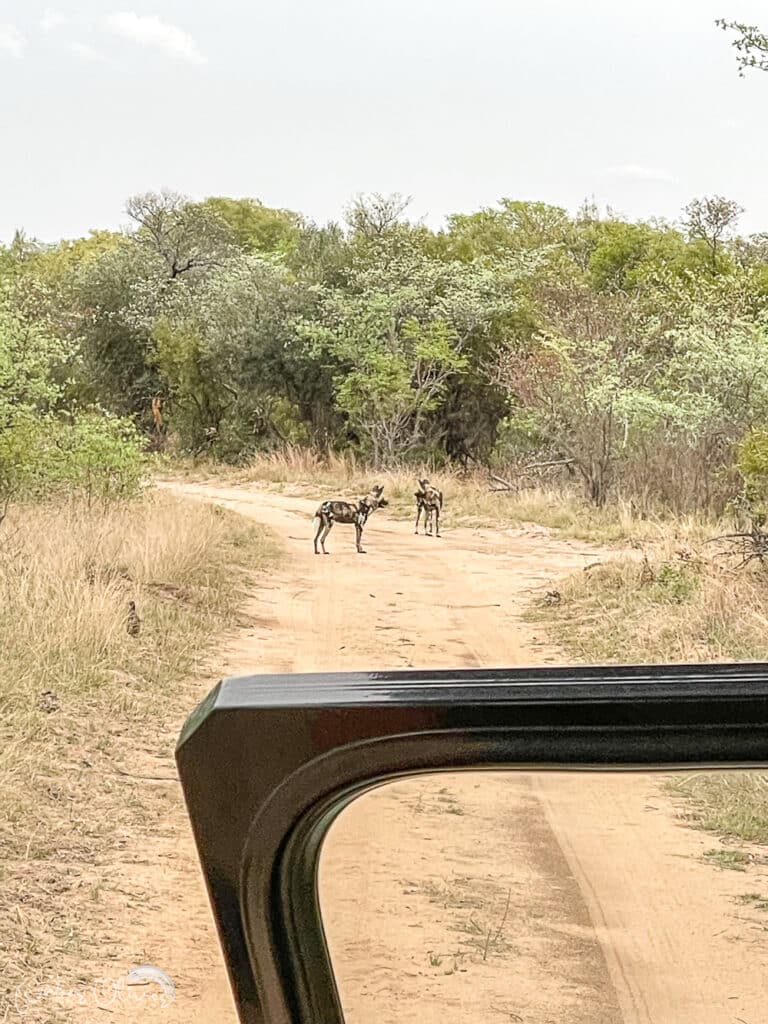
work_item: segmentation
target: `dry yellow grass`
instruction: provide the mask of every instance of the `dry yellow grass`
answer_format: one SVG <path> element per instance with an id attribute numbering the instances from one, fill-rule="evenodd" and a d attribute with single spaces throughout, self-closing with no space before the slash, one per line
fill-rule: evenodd
<path id="1" fill-rule="evenodd" d="M 667 785 L 670 792 L 685 799 L 686 807 L 683 815 L 692 825 L 703 830 L 714 832 L 724 837 L 764 845 L 768 844 L 768 775 L 754 771 L 739 772 L 733 771 L 727 773 L 703 772 L 679 775 L 670 778 Z"/>
<path id="2" fill-rule="evenodd" d="M 488 474 L 480 471 L 468 474 L 426 466 L 422 467 L 401 466 L 384 470 L 372 470 L 352 454 L 323 456 L 304 448 L 290 448 L 277 452 L 261 455 L 240 466 L 227 466 L 220 463 L 187 461 L 176 466 L 177 471 L 197 479 L 226 479 L 234 483 L 254 483 L 302 497 L 357 497 L 367 492 L 373 483 L 384 483 L 390 514 L 406 519 L 414 515 L 413 494 L 418 476 L 426 476 L 445 493 L 445 521 L 464 526 L 518 526 L 524 523 L 537 523 L 577 539 L 608 543 L 659 543 L 670 537 L 699 541 L 723 529 L 722 525 L 704 516 L 674 516 L 660 512 L 640 514 L 633 504 L 619 497 L 600 510 L 586 502 L 578 483 L 568 486 L 530 477 L 520 479 L 520 489 L 513 491 L 492 491 Z"/>
<path id="3" fill-rule="evenodd" d="M 557 638 L 580 662 L 648 663 L 677 662 L 681 663 L 764 660 L 768 655 L 768 573 L 760 567 L 736 571 L 669 541 L 656 547 L 644 567 L 641 558 L 619 557 L 566 580 L 559 589 L 563 599 L 555 606 L 533 613 L 546 621 Z"/>
<path id="4" fill-rule="evenodd" d="M 105 512 L 53 507 L 21 507 L 13 510 L 0 532 L 0 842 L 0 1021 L 12 1010 L 11 994 L 15 985 L 44 980 L 54 969 L 65 976 L 69 957 L 78 971 L 88 959 L 88 946 L 96 941 L 101 882 L 73 900 L 68 896 L 131 827 L 163 826 L 156 807 L 146 809 L 141 786 L 124 787 L 125 765 L 145 751 L 162 749 L 174 776 L 163 732 L 180 712 L 175 691 L 181 679 L 196 669 L 212 638 L 234 623 L 248 571 L 266 564 L 276 553 L 271 541 L 261 529 L 221 510 L 160 495 L 149 495 L 135 503 Z M 127 601 L 135 600 L 142 623 L 138 637 L 127 634 Z"/>
<path id="5" fill-rule="evenodd" d="M 545 621 L 554 638 L 564 646 L 573 661 L 583 663 L 687 663 L 768 660 L 768 570 L 758 567 L 735 570 L 667 541 L 646 558 L 616 558 L 573 576 L 558 587 L 562 599 L 556 605 L 536 610 L 531 616 Z M 741 843 L 768 844 L 768 776 L 761 772 L 683 774 L 670 780 L 670 789 L 684 801 L 680 813 L 693 827 L 718 833 L 731 846 L 710 852 L 709 861 L 718 866 L 739 867 L 748 860 Z"/>

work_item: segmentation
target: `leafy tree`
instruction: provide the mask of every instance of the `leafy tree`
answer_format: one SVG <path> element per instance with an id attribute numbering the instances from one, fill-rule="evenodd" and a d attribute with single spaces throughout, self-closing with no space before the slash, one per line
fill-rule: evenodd
<path id="1" fill-rule="evenodd" d="M 747 507 L 753 518 L 758 520 L 759 525 L 763 524 L 768 516 L 768 430 L 763 425 L 749 429 L 736 448 L 736 464 L 743 481 L 743 496 L 747 503 Z"/>
<path id="2" fill-rule="evenodd" d="M 152 397 L 162 392 L 162 386 L 154 359 L 152 330 L 169 298 L 166 286 L 168 279 L 156 257 L 131 236 L 122 236 L 116 246 L 103 253 L 96 259 L 82 263 L 74 270 L 71 283 L 73 297 L 70 309 L 74 321 L 73 332 L 79 339 L 81 398 L 87 402 L 97 401 L 117 415 L 135 417 L 137 422 L 151 424 L 149 413 Z M 183 277 L 176 286 L 187 289 Z"/>
<path id="3" fill-rule="evenodd" d="M 276 253 L 288 255 L 296 250 L 303 224 L 301 216 L 291 211 L 266 207 L 257 199 L 234 199 L 223 197 L 207 198 L 200 206 L 203 210 L 210 211 L 228 227 L 237 246 L 245 253 Z"/>
<path id="4" fill-rule="evenodd" d="M 684 213 L 685 217 L 684 224 L 691 239 L 700 239 L 709 249 L 712 273 L 718 272 L 718 257 L 723 241 L 730 235 L 744 210 L 734 201 L 719 196 L 692 200 L 686 207 Z"/>
<path id="5" fill-rule="evenodd" d="M 434 320 L 424 325 L 415 319 L 405 319 L 395 330 L 391 309 L 384 308 L 363 310 L 358 306 L 350 310 L 353 319 L 342 318 L 333 332 L 325 336 L 315 328 L 315 337 L 339 358 L 348 363 L 348 368 L 335 379 L 335 396 L 339 409 L 346 414 L 351 425 L 366 441 L 375 464 L 392 463 L 424 442 L 424 423 L 426 416 L 436 408 L 446 389 L 448 378 L 464 369 L 466 362 L 461 353 L 458 338 L 447 322 Z M 367 317 L 362 325 L 355 316 L 359 311 Z M 361 339 L 365 347 L 359 348 Z"/>
<path id="6" fill-rule="evenodd" d="M 33 239 L 29 239 L 23 231 L 17 230 L 10 244 L 6 246 L 0 245 L 0 285 L 12 283 L 21 273 L 25 263 L 40 250 L 40 244 Z"/>
<path id="7" fill-rule="evenodd" d="M 125 211 L 139 227 L 136 237 L 137 243 L 145 248 L 161 265 L 168 278 L 175 280 L 183 275 L 204 272 L 221 264 L 231 252 L 232 235 L 226 222 L 214 209 L 204 204 L 194 204 L 176 192 L 138 194 L 129 200 Z"/>
<path id="8" fill-rule="evenodd" d="M 63 493 L 72 498 L 81 498 L 89 508 L 96 503 L 107 504 L 128 499 L 138 494 L 145 477 L 146 466 L 141 437 L 134 424 L 129 420 L 109 416 L 97 411 L 89 411 L 64 419 L 54 420 L 48 424 L 39 455 L 35 483 L 39 493 Z"/>
<path id="9" fill-rule="evenodd" d="M 588 261 L 588 272 L 591 285 L 598 291 L 631 291 L 642 287 L 660 274 L 669 273 L 676 276 L 681 275 L 692 269 L 698 261 L 678 232 L 667 228 L 660 229 L 649 224 L 636 224 L 613 220 L 599 223 L 594 233 L 594 243 Z"/>
<path id="10" fill-rule="evenodd" d="M 725 31 L 733 31 L 738 35 L 732 43 L 738 53 L 737 60 L 742 77 L 747 69 L 768 70 L 768 36 L 757 27 L 737 22 L 720 19 L 715 23 Z"/>
<path id="11" fill-rule="evenodd" d="M 333 383 L 336 403 L 376 463 L 389 462 L 416 450 L 424 451 L 435 441 L 435 413 L 444 401 L 451 381 L 465 372 L 468 362 L 467 352 L 474 340 L 487 334 L 497 322 L 516 311 L 519 301 L 519 283 L 525 270 L 520 265 L 492 266 L 436 261 L 407 246 L 407 237 L 395 235 L 371 261 L 353 266 L 344 288 L 324 291 L 318 316 L 303 321 L 300 330 L 313 353 L 326 353 L 340 364 Z"/>
<path id="12" fill-rule="evenodd" d="M 367 195 L 359 194 L 346 210 L 346 220 L 351 231 L 369 238 L 375 238 L 385 234 L 401 222 L 402 217 L 411 202 L 411 198 L 395 193 L 386 196 L 379 193 L 374 193 Z"/>
<path id="13" fill-rule="evenodd" d="M 332 223 L 322 226 L 307 222 L 302 228 L 299 234 L 295 248 L 286 259 L 286 264 L 293 272 L 302 284 L 341 285 L 351 257 L 350 250 L 342 228 L 338 224 Z"/>
<path id="14" fill-rule="evenodd" d="M 222 418 L 228 404 L 224 386 L 212 362 L 204 356 L 200 334 L 194 322 L 172 322 L 166 317 L 160 317 L 153 330 L 154 354 L 153 358 L 166 400 L 166 419 L 187 450 L 201 450 L 218 438 Z"/>
<path id="15" fill-rule="evenodd" d="M 59 337 L 74 337 L 79 327 L 75 289 L 76 280 L 80 269 L 94 263 L 104 255 L 118 248 L 123 237 L 120 233 L 108 231 L 92 231 L 88 237 L 51 245 L 34 245 L 18 263 L 13 282 L 13 302 L 17 309 L 25 316 Z"/>
<path id="16" fill-rule="evenodd" d="M 0 522 L 5 516 L 9 503 L 33 478 L 36 471 L 39 447 L 47 424 L 58 407 L 61 391 L 54 378 L 54 369 L 65 362 L 70 354 L 64 344 L 22 321 L 6 302 L 0 303 Z"/>
<path id="17" fill-rule="evenodd" d="M 482 256 L 499 256 L 506 253 L 535 252 L 552 247 L 565 245 L 574 235 L 574 225 L 564 209 L 539 202 L 525 202 L 502 199 L 498 208 L 486 208 L 470 215 L 452 215 L 448 220 L 448 236 L 450 252 L 458 258 L 470 260 Z"/>
<path id="18" fill-rule="evenodd" d="M 624 296 L 597 295 L 584 286 L 553 285 L 544 290 L 540 300 L 545 313 L 544 324 L 524 352 L 515 343 L 499 346 L 495 363 L 489 369 L 492 379 L 506 389 L 514 405 L 530 415 L 529 425 L 549 448 L 570 458 L 586 484 L 588 497 L 596 505 L 602 507 L 615 480 L 616 464 L 622 449 L 628 445 L 630 427 L 647 430 L 657 422 L 664 409 L 645 381 L 642 347 L 637 344 L 637 336 L 644 328 L 637 303 Z"/>
<path id="19" fill-rule="evenodd" d="M 133 233 L 120 236 L 94 259 L 80 260 L 73 277 L 74 305 L 79 322 L 83 375 L 91 386 L 83 394 L 89 400 L 98 399 L 119 415 L 130 415 L 150 427 L 152 399 L 166 392 L 167 377 L 163 378 L 156 361 L 155 325 L 164 318 L 178 319 L 191 300 L 191 296 L 204 287 L 206 277 L 236 257 L 237 250 L 228 226 L 215 210 L 193 203 L 174 193 L 149 193 L 131 198 L 126 206 L 137 226 Z"/>
<path id="20" fill-rule="evenodd" d="M 683 326 L 670 332 L 668 337 L 669 351 L 663 365 L 657 368 L 653 379 L 656 393 L 666 398 L 675 409 L 674 422 L 676 428 L 693 439 L 707 432 L 715 432 L 733 441 L 756 423 L 768 422 L 768 335 L 764 328 L 748 321 L 736 321 L 724 330 L 709 322 L 703 310 L 699 322 Z"/>
<path id="21" fill-rule="evenodd" d="M 451 217 L 442 232 L 409 221 L 403 196 L 357 196 L 345 225 L 315 225 L 290 211 L 269 209 L 256 200 L 213 197 L 197 203 L 170 192 L 130 199 L 131 228 L 46 246 L 20 233 L 0 251 L 0 454 L 5 490 L 61 487 L 94 498 L 130 487 L 118 449 L 137 450 L 127 419 L 158 444 L 170 439 L 182 449 L 237 461 L 260 449 L 298 442 L 324 449 L 348 446 L 381 462 L 450 458 L 464 462 L 567 455 L 597 504 L 619 489 L 687 506 L 717 504 L 733 484 L 740 440 L 768 423 L 763 367 L 768 364 L 768 248 L 762 235 L 735 238 L 740 207 L 719 196 L 696 200 L 685 209 L 685 232 L 661 221 L 631 223 L 588 202 L 574 216 L 552 205 L 504 198 L 495 206 Z M 154 414 L 162 408 L 163 432 L 156 432 Z"/>
<path id="22" fill-rule="evenodd" d="M 330 373 L 298 343 L 293 323 L 312 309 L 316 301 L 310 290 L 298 284 L 278 260 L 257 256 L 243 256 L 227 263 L 210 275 L 203 288 L 188 296 L 184 308 L 179 305 L 155 329 L 156 359 L 171 405 L 171 421 L 186 446 L 198 447 L 206 433 L 216 435 L 215 451 L 229 458 L 240 457 L 257 448 L 281 443 L 313 440 L 316 444 L 327 444 L 335 432 Z"/>
<path id="23" fill-rule="evenodd" d="M 104 501 L 133 494 L 138 487 L 143 469 L 140 440 L 133 424 L 96 413 L 82 412 L 65 404 L 64 390 L 57 379 L 73 354 L 71 346 L 44 333 L 24 321 L 6 303 L 0 304 L 0 522 L 4 518 L 11 500 L 23 494 L 48 494 L 65 488 L 69 494 L 82 493 L 91 501 L 97 497 Z"/>

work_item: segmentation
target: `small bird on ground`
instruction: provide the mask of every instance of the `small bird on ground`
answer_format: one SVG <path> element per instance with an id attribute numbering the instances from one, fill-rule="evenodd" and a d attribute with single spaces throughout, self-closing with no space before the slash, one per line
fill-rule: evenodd
<path id="1" fill-rule="evenodd" d="M 129 635 L 136 638 L 139 635 L 141 626 L 141 621 L 138 615 L 135 602 L 132 600 L 128 602 L 128 611 L 126 628 Z"/>
<path id="2" fill-rule="evenodd" d="M 544 605 L 553 606 L 559 604 L 562 599 L 561 593 L 557 590 L 550 590 L 552 591 L 547 591 L 544 597 Z"/>
<path id="3" fill-rule="evenodd" d="M 646 555 L 644 555 L 639 582 L 641 586 L 645 586 L 655 582 L 655 574 Z"/>
<path id="4" fill-rule="evenodd" d="M 38 707 L 39 709 L 48 713 L 53 713 L 59 709 L 59 699 L 55 692 L 48 690 L 41 693 L 38 698 Z"/>

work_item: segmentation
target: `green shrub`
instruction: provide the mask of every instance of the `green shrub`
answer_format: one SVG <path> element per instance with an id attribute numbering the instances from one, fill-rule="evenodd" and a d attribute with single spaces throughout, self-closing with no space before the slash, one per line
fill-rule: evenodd
<path id="1" fill-rule="evenodd" d="M 768 428 L 758 427 L 749 431 L 738 445 L 736 463 L 744 481 L 744 496 L 751 505 L 756 514 L 764 517 L 768 512 Z"/>
<path id="2" fill-rule="evenodd" d="M 97 411 L 76 411 L 68 407 L 62 380 L 72 353 L 66 344 L 50 337 L 40 328 L 27 323 L 0 299 L 0 521 L 12 499 L 25 496 L 44 497 L 60 493 L 85 499 L 89 505 L 94 501 L 107 502 L 132 496 L 140 489 L 145 463 L 140 436 L 130 421 L 109 416 Z"/>
<path id="3" fill-rule="evenodd" d="M 656 601 L 681 604 L 691 599 L 699 588 L 700 580 L 695 568 L 685 563 L 678 564 L 666 563 L 659 569 L 654 583 L 653 596 Z"/>
<path id="4" fill-rule="evenodd" d="M 95 502 L 107 503 L 136 496 L 142 485 L 146 466 L 140 434 L 130 420 L 85 412 L 69 423 L 59 421 L 52 424 L 38 468 L 37 489 L 41 493 L 63 492 L 86 501 L 89 507 Z"/>

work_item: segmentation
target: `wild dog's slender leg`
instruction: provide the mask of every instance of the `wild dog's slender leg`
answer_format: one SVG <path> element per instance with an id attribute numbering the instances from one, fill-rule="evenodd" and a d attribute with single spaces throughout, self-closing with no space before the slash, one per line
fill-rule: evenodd
<path id="1" fill-rule="evenodd" d="M 358 553 L 366 553 L 362 547 L 361 543 L 362 539 L 363 527 L 360 523 L 356 522 L 355 524 L 356 538 L 356 547 Z"/>
<path id="2" fill-rule="evenodd" d="M 435 506 L 436 535 L 436 537 L 440 538 L 439 523 L 440 513 L 440 509 L 439 504 Z"/>
<path id="3" fill-rule="evenodd" d="M 422 509 L 422 504 L 417 499 L 417 514 L 415 528 L 415 534 L 418 535 L 418 530 Z"/>
<path id="4" fill-rule="evenodd" d="M 331 519 L 326 520 L 326 524 L 320 541 L 323 553 L 324 554 L 328 554 L 325 548 L 325 542 L 334 524 L 334 520 Z"/>
<path id="5" fill-rule="evenodd" d="M 425 533 L 432 537 L 433 525 L 433 514 L 434 508 L 431 504 L 427 506 L 426 513 L 426 522 Z"/>
<path id="6" fill-rule="evenodd" d="M 318 516 L 318 527 L 314 539 L 314 553 L 318 555 L 318 541 L 322 532 L 323 532 L 325 526 L 325 522 L 322 516 Z"/>

